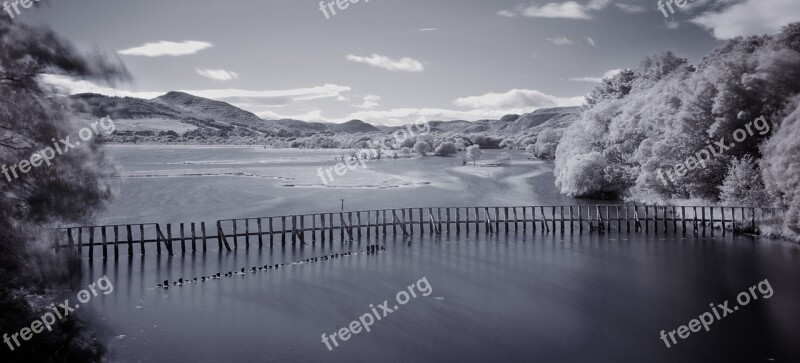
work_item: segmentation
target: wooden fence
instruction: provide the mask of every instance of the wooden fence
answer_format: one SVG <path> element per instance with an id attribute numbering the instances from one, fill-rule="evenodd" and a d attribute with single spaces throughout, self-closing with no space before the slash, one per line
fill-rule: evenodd
<path id="1" fill-rule="evenodd" d="M 126 248 L 128 256 L 133 256 L 137 245 L 141 254 L 146 254 L 145 244 L 155 243 L 157 255 L 165 251 L 172 257 L 175 253 L 175 243 L 180 243 L 180 252 L 208 250 L 209 241 L 216 240 L 218 251 L 238 249 L 241 243 L 246 247 L 256 243 L 260 246 L 291 243 L 310 244 L 332 242 L 337 239 L 342 242 L 387 235 L 442 234 L 518 232 L 566 232 L 642 231 L 647 232 L 691 231 L 695 234 L 741 232 L 758 233 L 762 224 L 779 225 L 783 217 L 783 210 L 776 208 L 677 206 L 612 205 L 578 206 L 470 207 L 407 208 L 324 213 L 222 220 L 216 221 L 216 233 L 208 234 L 205 222 L 195 223 L 166 224 L 166 229 L 155 223 L 123 225 L 67 227 L 57 229 L 55 249 L 71 248 L 83 255 L 86 246 L 89 259 L 94 259 L 95 247 L 102 247 L 102 258 L 108 258 L 109 248 L 113 249 L 114 257 L 119 258 L 120 248 Z"/>

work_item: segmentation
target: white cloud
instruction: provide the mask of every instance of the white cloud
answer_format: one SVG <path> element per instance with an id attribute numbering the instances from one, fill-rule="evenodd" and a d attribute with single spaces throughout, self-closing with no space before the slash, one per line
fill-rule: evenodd
<path id="1" fill-rule="evenodd" d="M 194 54 L 199 51 L 214 46 L 210 43 L 201 41 L 185 41 L 181 42 L 159 41 L 160 42 L 146 43 L 140 46 L 117 51 L 117 53 L 124 55 L 155 57 L 162 56 L 178 56 Z"/>
<path id="2" fill-rule="evenodd" d="M 346 56 L 347 60 L 354 62 L 367 64 L 376 67 L 392 71 L 420 72 L 424 71 L 424 67 L 421 62 L 411 58 L 405 57 L 397 60 L 378 54 L 373 54 L 369 57 L 363 57 L 350 54 Z"/>
<path id="3" fill-rule="evenodd" d="M 577 97 L 563 98 L 545 94 L 537 90 L 521 89 L 514 89 L 504 93 L 489 93 L 479 96 L 462 97 L 455 100 L 454 104 L 461 107 L 477 109 L 497 109 L 524 108 L 531 109 L 547 107 L 574 106 L 581 106 L 584 100 L 584 97 Z"/>
<path id="4" fill-rule="evenodd" d="M 547 41 L 551 42 L 556 45 L 560 46 L 567 45 L 573 45 L 576 43 L 575 42 L 565 37 L 558 37 L 556 38 L 546 38 Z"/>
<path id="5" fill-rule="evenodd" d="M 376 95 L 367 95 L 363 97 L 363 103 L 359 105 L 353 105 L 354 107 L 366 109 L 371 109 L 376 107 L 380 105 L 378 103 L 381 99 L 381 97 Z"/>
<path id="6" fill-rule="evenodd" d="M 610 70 L 606 72 L 600 77 L 581 77 L 571 78 L 570 81 L 574 81 L 589 82 L 599 83 L 603 80 L 609 78 L 610 78 L 618 74 L 623 70 L 620 69 L 613 69 L 615 70 Z"/>
<path id="7" fill-rule="evenodd" d="M 218 81 L 227 81 L 240 78 L 236 72 L 219 69 L 217 70 L 211 69 L 195 68 L 196 72 L 200 75 L 207 78 Z"/>
<path id="8" fill-rule="evenodd" d="M 286 104 L 297 101 L 302 101 L 326 98 L 336 98 L 347 92 L 351 91 L 350 87 L 331 84 L 326 84 L 321 86 L 283 90 L 252 90 L 230 89 L 184 90 L 177 90 L 197 96 L 227 102 L 240 104 L 265 105 Z M 111 96 L 151 99 L 164 94 L 168 91 L 130 91 L 101 86 L 89 81 L 74 79 L 70 77 L 61 75 L 46 74 L 41 76 L 40 80 L 46 85 L 52 86 L 58 91 L 64 94 L 95 93 Z"/>
<path id="9" fill-rule="evenodd" d="M 738 3 L 721 10 L 707 12 L 693 19 L 692 22 L 711 31 L 716 39 L 728 39 L 740 36 L 771 34 L 779 32 L 781 27 L 800 19 L 800 1 L 796 0 L 745 0 L 744 2 Z"/>
<path id="10" fill-rule="evenodd" d="M 679 28 L 681 25 L 679 21 L 669 18 L 671 19 L 665 19 L 665 27 L 670 30 L 674 30 Z"/>
<path id="11" fill-rule="evenodd" d="M 622 3 L 615 3 L 614 5 L 619 9 L 627 13 L 641 13 L 646 11 L 646 8 L 642 6 L 630 4 Z"/>
<path id="12" fill-rule="evenodd" d="M 270 111 L 255 112 L 256 115 L 264 119 L 271 120 L 290 119 L 311 122 L 344 122 L 341 120 L 336 120 L 328 118 L 322 115 L 322 110 L 313 110 L 305 113 L 289 115 L 285 114 L 281 114 Z"/>
<path id="13" fill-rule="evenodd" d="M 422 29 L 417 29 L 417 31 L 422 32 L 435 31 L 439 31 L 443 29 L 437 28 L 420 28 Z"/>
<path id="14" fill-rule="evenodd" d="M 547 3 L 542 5 L 534 3 L 530 4 L 521 4 L 510 10 L 502 10 L 497 12 L 497 15 L 505 17 L 513 17 L 522 16 L 532 18 L 555 18 L 578 19 L 592 19 L 591 12 L 602 10 L 610 4 L 612 0 L 591 0 L 588 4 L 584 5 L 574 1 L 556 2 Z"/>
<path id="15" fill-rule="evenodd" d="M 595 46 L 595 42 L 592 37 L 587 37 L 587 41 L 591 46 Z"/>

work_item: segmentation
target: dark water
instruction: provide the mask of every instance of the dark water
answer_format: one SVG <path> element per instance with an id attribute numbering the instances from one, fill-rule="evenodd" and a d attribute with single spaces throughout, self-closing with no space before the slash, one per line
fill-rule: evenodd
<path id="1" fill-rule="evenodd" d="M 377 239 L 320 245 L 257 247 L 219 254 L 215 246 L 207 253 L 157 257 L 151 244 L 147 256 L 121 257 L 120 262 L 84 261 L 86 284 L 108 274 L 116 290 L 89 302 L 77 312 L 97 322 L 117 361 L 128 362 L 800 362 L 800 248 L 796 245 L 746 237 L 697 238 L 680 234 L 547 234 L 529 232 L 427 237 Z M 100 222 L 212 222 L 217 219 L 337 211 L 343 198 L 348 210 L 384 208 L 496 205 L 555 205 L 585 203 L 557 195 L 550 163 L 528 160 L 516 152 L 510 167 L 460 169 L 460 158 L 381 160 L 339 178 L 337 187 L 320 187 L 316 170 L 335 165 L 330 151 L 293 151 L 246 148 L 138 148 L 114 148 L 113 153 L 129 178 L 120 180 L 120 195 L 99 218 Z M 711 309 L 709 303 L 736 305 L 736 295 L 767 279 L 774 295 L 754 301 L 698 332 L 667 349 L 659 332 L 675 330 Z M 415 298 L 330 352 L 320 336 L 337 332 L 387 299 L 393 307 L 396 294 L 425 277 L 433 293 Z M 191 278 L 260 265 L 286 263 L 334 253 L 363 250 L 368 243 L 384 245 L 387 251 L 372 255 L 363 254 L 165 289 L 155 287 L 165 279 Z M 498 153 L 487 152 L 486 160 Z"/>
<path id="2" fill-rule="evenodd" d="M 529 232 L 494 235 L 474 234 L 460 238 L 416 237 L 409 243 L 401 239 L 385 239 L 311 247 L 257 247 L 221 255 L 215 252 L 170 259 L 155 256 L 87 265 L 87 282 L 108 273 L 116 291 L 90 302 L 86 312 L 102 325 L 119 361 L 131 362 L 663 362 L 797 362 L 800 357 L 800 304 L 800 251 L 797 246 L 742 238 L 706 239 L 678 235 L 612 234 L 546 234 Z M 736 295 L 767 278 L 774 294 L 766 300 L 756 288 L 758 299 L 714 323 L 708 333 L 702 330 L 668 349 L 659 337 L 660 330 L 674 330 L 710 310 L 709 303 L 736 305 Z M 322 333 L 332 334 L 385 300 L 396 306 L 395 294 L 425 277 L 433 291 L 428 297 L 418 296 L 359 334 L 329 352 L 321 338 Z M 258 265 L 284 263 L 344 251 L 363 250 L 368 242 L 383 245 L 387 251 L 372 255 L 362 254 L 166 289 L 154 288 L 160 280 L 195 277 Z"/>

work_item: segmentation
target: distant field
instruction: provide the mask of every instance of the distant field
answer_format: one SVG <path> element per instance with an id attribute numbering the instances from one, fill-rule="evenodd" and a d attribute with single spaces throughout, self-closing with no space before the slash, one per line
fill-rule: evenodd
<path id="1" fill-rule="evenodd" d="M 143 118 L 139 119 L 118 119 L 113 120 L 117 131 L 174 131 L 179 134 L 189 131 L 197 129 L 197 127 L 193 125 L 169 119 L 153 118 Z M 82 124 L 89 124 L 94 120 L 79 119 L 78 122 Z"/>

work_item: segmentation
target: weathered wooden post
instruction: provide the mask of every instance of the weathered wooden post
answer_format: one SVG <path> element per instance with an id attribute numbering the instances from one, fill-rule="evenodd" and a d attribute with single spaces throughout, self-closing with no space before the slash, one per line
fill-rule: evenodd
<path id="1" fill-rule="evenodd" d="M 106 230 L 106 226 L 102 226 L 101 229 L 101 234 L 103 250 L 103 260 L 107 259 L 107 241 Z"/>
<path id="2" fill-rule="evenodd" d="M 291 216 L 292 232 L 291 238 L 292 242 L 292 244 L 295 244 L 297 240 L 296 235 L 297 237 L 297 221 L 296 216 Z"/>
<path id="3" fill-rule="evenodd" d="M 320 231 L 319 230 L 320 239 L 324 245 L 325 243 L 325 213 L 319 214 Z"/>
<path id="4" fill-rule="evenodd" d="M 146 251 L 145 250 L 145 237 L 144 226 L 143 224 L 139 224 L 140 238 L 140 251 L 141 255 L 145 255 Z"/>
<path id="5" fill-rule="evenodd" d="M 281 241 L 282 245 L 285 245 L 286 241 L 286 216 L 281 216 Z"/>
<path id="6" fill-rule="evenodd" d="M 270 247 L 272 247 L 274 243 L 274 234 L 273 217 L 269 217 L 268 221 L 268 225 L 270 237 L 269 239 L 270 245 Z"/>
<path id="7" fill-rule="evenodd" d="M 77 239 L 78 253 L 80 255 L 82 255 L 83 251 L 82 233 L 83 229 L 84 228 L 78 228 L 78 241 Z"/>
<path id="8" fill-rule="evenodd" d="M 94 249 L 95 245 L 94 240 L 94 227 L 92 226 L 93 227 L 89 227 L 89 259 L 93 261 L 94 253 Z"/>
<path id="9" fill-rule="evenodd" d="M 206 231 L 205 222 L 201 222 L 201 229 L 203 248 L 203 249 L 204 254 L 207 250 L 207 236 Z"/>
<path id="10" fill-rule="evenodd" d="M 357 211 L 356 213 L 356 217 L 358 225 L 357 230 L 357 236 L 359 240 L 362 238 L 362 230 L 361 211 Z"/>
<path id="11" fill-rule="evenodd" d="M 523 220 L 522 224 L 523 228 L 523 232 L 527 230 L 527 208 L 523 206 L 522 208 Z"/>
<path id="12" fill-rule="evenodd" d="M 197 251 L 196 246 L 196 232 L 195 223 L 193 222 L 192 221 L 190 225 L 191 229 L 191 234 L 192 248 L 192 252 L 196 252 Z"/>
<path id="13" fill-rule="evenodd" d="M 247 218 L 245 220 L 245 240 L 246 248 L 249 248 L 250 236 L 250 220 L 251 219 Z"/>
<path id="14" fill-rule="evenodd" d="M 133 256 L 133 246 L 132 229 L 131 225 L 126 225 L 127 238 L 128 248 L 128 256 Z"/>
<path id="15" fill-rule="evenodd" d="M 672 216 L 673 228 L 673 232 L 677 232 L 677 214 L 676 207 L 674 206 L 672 206 Z"/>
<path id="16" fill-rule="evenodd" d="M 161 230 L 160 225 L 156 224 L 156 238 L 157 254 L 160 255 L 162 251 L 161 242 L 164 241 L 164 236 L 162 231 Z M 220 252 L 221 250 L 221 244 L 220 246 Z"/>
<path id="17" fill-rule="evenodd" d="M 262 247 L 263 245 L 263 233 L 262 218 L 258 218 L 257 220 L 257 224 L 258 238 L 259 247 Z"/>
<path id="18" fill-rule="evenodd" d="M 180 223 L 180 233 L 181 251 L 183 253 L 185 253 L 185 238 L 184 227 L 184 223 Z"/>
<path id="19" fill-rule="evenodd" d="M 461 230 L 460 222 L 460 208 L 458 207 L 455 208 L 456 216 L 456 220 L 455 224 L 456 228 L 456 233 L 459 234 L 460 234 Z"/>
<path id="20" fill-rule="evenodd" d="M 166 247 L 170 257 L 174 255 L 173 253 L 172 244 L 173 239 L 172 236 L 172 229 L 171 224 L 167 224 L 167 236 Z"/>
<path id="21" fill-rule="evenodd" d="M 316 223 L 316 214 L 312 214 L 311 216 L 312 220 L 312 245 L 314 245 L 316 241 L 316 230 L 317 232 Z"/>
<path id="22" fill-rule="evenodd" d="M 480 228 L 480 223 L 479 208 L 477 207 L 474 208 L 475 216 L 475 229 L 476 233 L 479 232 Z"/>

